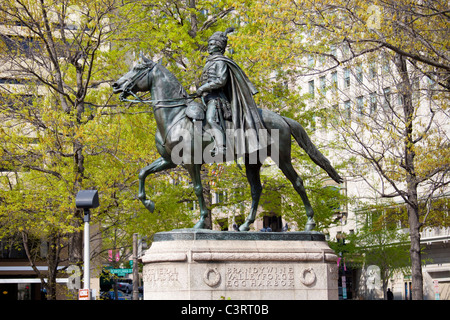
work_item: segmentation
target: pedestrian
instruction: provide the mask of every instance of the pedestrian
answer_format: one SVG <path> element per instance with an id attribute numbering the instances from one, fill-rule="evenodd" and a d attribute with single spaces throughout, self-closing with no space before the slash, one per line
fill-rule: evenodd
<path id="1" fill-rule="evenodd" d="M 391 290 L 390 289 L 389 287 L 387 290 L 387 300 L 394 300 L 393 294 Z"/>

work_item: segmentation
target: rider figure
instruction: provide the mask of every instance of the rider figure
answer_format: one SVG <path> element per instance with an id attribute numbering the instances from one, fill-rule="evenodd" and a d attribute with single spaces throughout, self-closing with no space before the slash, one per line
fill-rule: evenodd
<path id="1" fill-rule="evenodd" d="M 232 120 L 235 129 L 255 129 L 256 133 L 260 129 L 264 127 L 256 105 L 252 96 L 258 92 L 242 70 L 234 61 L 224 56 L 225 49 L 227 45 L 227 34 L 235 30 L 229 27 L 225 32 L 216 32 L 208 39 L 208 50 L 209 56 L 206 61 L 201 78 L 202 85 L 197 89 L 197 94 L 202 95 L 207 108 L 206 115 L 206 119 L 211 127 L 216 147 L 212 150 L 213 154 L 225 154 L 226 151 L 224 135 L 225 125 L 223 120 Z M 257 141 L 252 143 L 246 142 L 248 147 L 258 150 Z"/>

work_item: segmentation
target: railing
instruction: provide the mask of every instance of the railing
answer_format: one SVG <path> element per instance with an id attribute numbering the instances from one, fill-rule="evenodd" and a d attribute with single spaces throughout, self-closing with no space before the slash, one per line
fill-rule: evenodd
<path id="1" fill-rule="evenodd" d="M 423 242 L 438 241 L 443 241 L 445 242 L 450 240 L 450 227 L 434 227 L 432 228 L 424 228 L 422 232 L 421 233 L 421 241 Z"/>

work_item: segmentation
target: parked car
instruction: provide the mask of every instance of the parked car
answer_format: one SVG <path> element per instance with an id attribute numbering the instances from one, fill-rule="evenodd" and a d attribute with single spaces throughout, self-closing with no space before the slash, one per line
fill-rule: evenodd
<path id="1" fill-rule="evenodd" d="M 111 291 L 103 292 L 101 295 L 101 299 L 106 300 L 115 300 L 115 297 L 114 290 L 109 290 Z M 123 292 L 119 291 L 117 291 L 117 294 L 118 300 L 126 300 L 125 296 L 124 296 Z"/>
<path id="2" fill-rule="evenodd" d="M 118 290 L 121 290 L 123 292 L 127 293 L 127 294 L 132 292 L 133 288 L 133 287 L 132 283 L 122 282 L 120 282 L 116 285 L 118 286 Z"/>

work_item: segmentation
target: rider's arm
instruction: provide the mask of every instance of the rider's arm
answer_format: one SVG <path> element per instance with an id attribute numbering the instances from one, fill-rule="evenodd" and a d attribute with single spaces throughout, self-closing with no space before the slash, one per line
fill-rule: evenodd
<path id="1" fill-rule="evenodd" d="M 196 91 L 201 93 L 206 92 L 210 92 L 213 90 L 221 88 L 225 86 L 227 82 L 228 78 L 228 72 L 226 63 L 222 61 L 217 61 L 214 66 L 214 75 L 209 75 L 208 77 L 208 81 L 200 87 L 200 88 Z"/>

